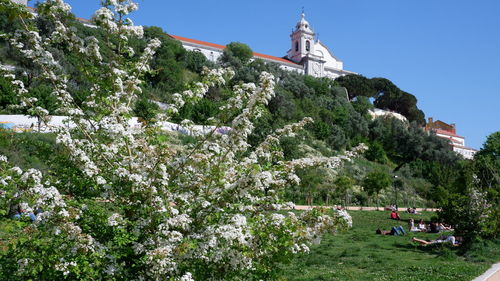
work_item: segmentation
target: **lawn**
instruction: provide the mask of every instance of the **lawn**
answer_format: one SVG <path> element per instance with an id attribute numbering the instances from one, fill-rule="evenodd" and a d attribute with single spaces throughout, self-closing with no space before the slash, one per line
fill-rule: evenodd
<path id="1" fill-rule="evenodd" d="M 500 261 L 500 246 L 498 242 L 482 244 L 466 254 L 460 254 L 460 247 L 455 247 L 444 245 L 420 246 L 410 241 L 413 236 L 424 239 L 435 239 L 440 234 L 412 233 L 402 236 L 383 236 L 374 234 L 377 228 L 388 230 L 393 226 L 401 225 L 407 230 L 407 219 L 411 217 L 418 219 L 422 218 L 429 220 L 433 213 L 426 213 L 419 215 L 401 214 L 402 222 L 389 220 L 389 211 L 350 211 L 354 224 L 352 229 L 335 235 L 327 235 L 320 244 L 311 247 L 311 252 L 307 255 L 298 256 L 293 263 L 285 268 L 285 280 L 293 281 L 320 280 L 441 280 L 471 280 L 480 275 L 494 263 Z"/>
<path id="2" fill-rule="evenodd" d="M 435 239 L 439 234 L 414 233 L 403 236 L 383 236 L 374 234 L 377 228 L 388 230 L 391 226 L 401 225 L 407 229 L 406 220 L 411 217 L 418 219 L 423 218 L 428 221 L 433 214 L 429 212 L 419 215 L 401 214 L 402 222 L 389 220 L 389 211 L 350 211 L 354 224 L 353 228 L 336 235 L 326 235 L 319 245 L 312 246 L 309 254 L 299 256 L 289 265 L 284 268 L 285 280 L 290 281 L 347 280 L 415 280 L 471 280 L 480 275 L 490 267 L 492 263 L 500 262 L 500 242 L 492 242 L 480 245 L 465 255 L 459 254 L 460 248 L 444 245 L 421 246 L 411 242 L 411 238 L 415 236 L 424 239 Z M 0 223 L 0 261 L 2 252 L 7 250 L 7 244 L 13 242 L 18 238 L 16 234 L 24 233 L 31 223 L 2 219 Z"/>

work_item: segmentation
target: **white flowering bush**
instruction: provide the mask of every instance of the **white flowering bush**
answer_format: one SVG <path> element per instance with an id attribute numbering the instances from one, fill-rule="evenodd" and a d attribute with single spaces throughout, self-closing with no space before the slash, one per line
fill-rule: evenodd
<path id="1" fill-rule="evenodd" d="M 241 84 L 234 87 L 232 96 L 223 107 L 224 117 L 212 119 L 214 130 L 181 149 L 173 149 L 162 135 L 161 123 L 170 119 L 184 104 L 199 101 L 210 87 L 223 86 L 234 73 L 229 69 L 205 69 L 201 80 L 182 93 L 174 94 L 167 110 L 157 115 L 153 124 L 131 127 L 132 109 L 141 85 L 143 75 L 150 71 L 149 63 L 161 41 L 153 39 L 139 55 L 127 43 L 131 36 L 143 36 L 142 28 L 134 25 L 127 15 L 138 8 L 131 0 L 107 0 L 92 18 L 97 27 L 107 32 L 110 40 L 99 43 L 95 37 L 81 38 L 61 20 L 70 14 L 70 7 L 61 0 L 48 0 L 39 6 L 40 15 L 53 21 L 55 27 L 51 36 L 41 37 L 23 13 L 22 19 L 25 29 L 9 35 L 12 46 L 38 66 L 43 74 L 40 78 L 51 83 L 60 114 L 68 115 L 73 126 L 58 129 L 57 143 L 66 148 L 73 172 L 73 180 L 61 182 L 56 171 L 50 176 L 33 169 L 25 171 L 11 166 L 4 157 L 0 158 L 1 207 L 21 203 L 43 211 L 3 255 L 0 270 L 8 279 L 67 280 L 269 280 L 277 278 L 277 264 L 289 262 L 294 253 L 307 252 L 309 243 L 318 242 L 322 235 L 353 224 L 348 214 L 314 210 L 297 214 L 288 211 L 294 206 L 282 200 L 283 189 L 300 181 L 294 169 L 321 166 L 334 169 L 366 148 L 362 145 L 337 157 L 318 157 L 284 161 L 279 139 L 293 135 L 312 120 L 308 118 L 275 131 L 253 148 L 246 141 L 254 129 L 253 122 L 274 95 L 274 77 L 267 73 L 262 73 L 258 84 Z M 82 67 L 91 68 L 86 74 L 93 83 L 90 94 L 83 103 L 77 104 L 67 86 L 68 77 L 48 50 L 55 46 L 63 47 L 81 57 Z M 3 74 L 16 88 L 22 107 L 33 108 L 33 101 L 20 80 L 10 73 Z M 87 183 L 91 193 L 74 193 L 72 182 Z M 110 58 L 102 59 L 100 44 L 107 44 L 114 52 Z M 6 0 L 0 0 L 2 7 L 8 9 L 21 9 Z M 42 107 L 31 111 L 42 118 L 48 114 Z M 217 134 L 217 129 L 229 125 L 231 129 L 227 134 Z M 225 120 L 226 116 L 236 116 L 231 120 Z M 186 120 L 184 127 L 193 123 Z"/>

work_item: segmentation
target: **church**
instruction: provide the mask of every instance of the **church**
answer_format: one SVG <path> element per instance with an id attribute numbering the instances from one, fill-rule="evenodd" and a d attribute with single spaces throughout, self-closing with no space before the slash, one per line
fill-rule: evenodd
<path id="1" fill-rule="evenodd" d="M 282 57 L 276 57 L 264 54 L 254 52 L 254 57 L 265 61 L 279 64 L 281 68 L 290 71 L 294 71 L 316 77 L 326 77 L 334 79 L 340 76 L 357 73 L 349 71 L 343 69 L 343 62 L 334 56 L 332 51 L 326 45 L 315 39 L 315 34 L 306 18 L 303 12 L 301 18 L 297 23 L 290 36 L 291 40 L 291 47 L 288 51 L 286 56 Z M 193 51 L 198 51 L 205 55 L 211 61 L 216 62 L 223 53 L 225 46 L 174 35 L 169 35 L 173 38 L 180 41 L 185 49 Z"/>

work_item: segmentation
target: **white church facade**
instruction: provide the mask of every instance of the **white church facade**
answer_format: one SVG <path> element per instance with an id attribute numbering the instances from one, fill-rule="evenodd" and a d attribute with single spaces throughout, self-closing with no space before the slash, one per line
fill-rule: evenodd
<path id="1" fill-rule="evenodd" d="M 315 34 L 307 20 L 306 22 L 304 13 L 302 13 L 300 21 L 296 25 L 291 35 L 291 47 L 288 51 L 286 56 L 282 57 L 277 57 L 254 52 L 254 57 L 265 61 L 279 64 L 281 68 L 290 71 L 294 71 L 316 77 L 328 77 L 334 79 L 340 76 L 357 73 L 349 71 L 343 69 L 343 62 L 335 57 L 329 48 L 318 40 L 315 40 Z M 198 51 L 205 55 L 209 61 L 216 62 L 223 53 L 225 46 L 174 35 L 169 35 L 173 38 L 180 41 L 185 49 L 193 51 Z"/>

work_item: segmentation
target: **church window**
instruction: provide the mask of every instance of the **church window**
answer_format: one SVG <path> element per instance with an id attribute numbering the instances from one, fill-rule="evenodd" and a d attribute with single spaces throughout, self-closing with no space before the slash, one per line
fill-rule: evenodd
<path id="1" fill-rule="evenodd" d="M 297 52 L 299 49 L 299 44 L 297 40 L 295 43 L 295 51 Z"/>
<path id="2" fill-rule="evenodd" d="M 308 39 L 306 42 L 306 51 L 310 51 L 310 42 Z"/>

